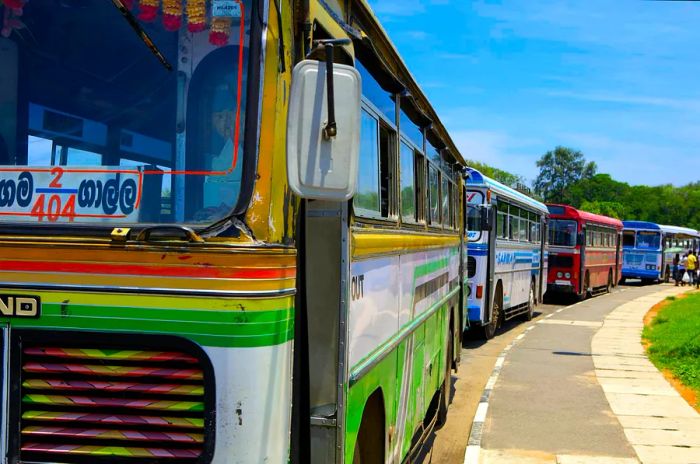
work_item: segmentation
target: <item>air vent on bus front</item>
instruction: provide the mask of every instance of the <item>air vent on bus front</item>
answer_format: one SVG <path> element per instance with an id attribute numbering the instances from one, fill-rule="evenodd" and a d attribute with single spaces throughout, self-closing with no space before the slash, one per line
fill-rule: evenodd
<path id="1" fill-rule="evenodd" d="M 468 256 L 467 261 L 467 274 L 468 278 L 471 278 L 475 276 L 476 272 L 476 261 L 474 257 L 470 256 Z"/>
<path id="2" fill-rule="evenodd" d="M 199 359 L 188 353 L 176 351 L 146 351 L 108 348 L 98 342 L 89 346 L 71 347 L 25 340 L 21 345 L 20 422 L 19 452 L 21 462 L 44 463 L 104 463 L 201 463 L 205 454 L 205 419 L 211 407 L 205 399 L 205 376 Z"/>

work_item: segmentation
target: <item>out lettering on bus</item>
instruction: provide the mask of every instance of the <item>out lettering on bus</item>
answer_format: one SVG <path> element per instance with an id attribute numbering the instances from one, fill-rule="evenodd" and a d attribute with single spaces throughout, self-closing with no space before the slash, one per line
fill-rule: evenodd
<path id="1" fill-rule="evenodd" d="M 351 298 L 353 301 L 358 300 L 364 297 L 364 274 L 362 274 L 357 276 L 353 276 L 351 280 Z"/>

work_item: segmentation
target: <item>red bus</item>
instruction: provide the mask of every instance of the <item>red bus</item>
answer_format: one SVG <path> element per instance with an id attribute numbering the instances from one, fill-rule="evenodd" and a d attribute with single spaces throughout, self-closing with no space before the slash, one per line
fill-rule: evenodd
<path id="1" fill-rule="evenodd" d="M 600 291 L 610 291 L 620 279 L 622 266 L 621 245 L 623 224 L 620 220 L 579 210 L 567 205 L 547 204 L 550 214 L 548 226 L 549 230 L 548 258 L 549 262 L 548 279 L 548 292 L 576 294 L 581 300 Z"/>

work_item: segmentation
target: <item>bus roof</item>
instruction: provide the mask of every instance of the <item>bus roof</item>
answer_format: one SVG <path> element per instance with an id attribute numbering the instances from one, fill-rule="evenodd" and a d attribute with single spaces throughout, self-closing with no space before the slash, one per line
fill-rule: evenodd
<path id="1" fill-rule="evenodd" d="M 700 238 L 700 233 L 696 230 L 684 227 L 675 226 L 667 225 L 660 225 L 661 230 L 666 234 L 681 235 L 694 238 Z"/>
<path id="2" fill-rule="evenodd" d="M 569 205 L 557 204 L 549 204 L 548 202 L 547 207 L 552 218 L 570 218 L 582 221 L 615 227 L 616 229 L 621 230 L 623 227 L 623 222 L 617 219 L 602 215 L 600 215 L 579 210 Z"/>
<path id="3" fill-rule="evenodd" d="M 520 192 L 497 181 L 483 174 L 479 171 L 473 168 L 467 167 L 468 178 L 466 182 L 467 186 L 480 187 L 488 188 L 495 192 L 497 195 L 509 198 L 534 209 L 544 214 L 548 214 L 547 207 L 542 203 Z"/>
<path id="4" fill-rule="evenodd" d="M 661 230 L 662 226 L 652 222 L 646 221 L 628 220 L 624 220 L 623 223 L 625 229 L 630 229 L 653 230 Z"/>

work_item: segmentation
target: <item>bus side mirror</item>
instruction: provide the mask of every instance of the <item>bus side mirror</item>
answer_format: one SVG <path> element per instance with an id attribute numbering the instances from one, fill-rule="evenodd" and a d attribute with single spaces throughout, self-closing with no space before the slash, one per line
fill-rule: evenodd
<path id="1" fill-rule="evenodd" d="M 481 207 L 481 217 L 480 215 L 481 229 L 483 231 L 489 231 L 493 230 L 494 225 L 495 221 L 495 210 L 491 206 Z"/>
<path id="2" fill-rule="evenodd" d="M 313 60 L 304 60 L 295 66 L 292 76 L 287 126 L 287 173 L 289 185 L 293 192 L 303 198 L 336 201 L 347 201 L 355 194 L 359 159 L 361 109 L 361 76 L 354 67 L 335 63 L 329 69 L 326 63 Z M 329 94 L 331 98 L 330 108 L 336 110 L 329 112 Z M 327 69 L 331 70 L 332 76 L 327 76 Z M 330 113 L 333 120 L 329 121 Z"/>

